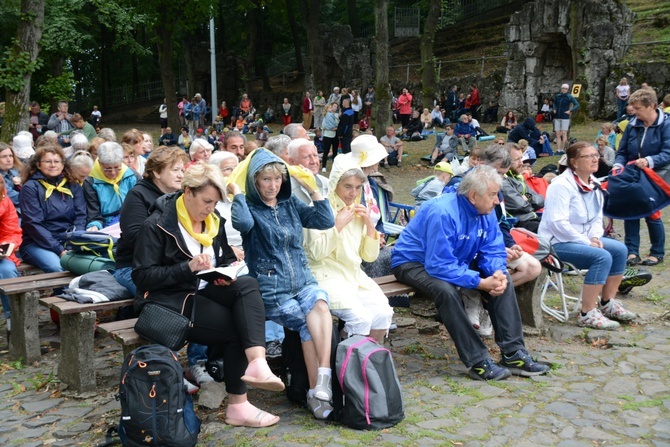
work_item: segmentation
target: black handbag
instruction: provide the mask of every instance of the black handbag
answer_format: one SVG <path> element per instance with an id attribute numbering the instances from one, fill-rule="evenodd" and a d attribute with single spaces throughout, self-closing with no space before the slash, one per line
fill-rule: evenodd
<path id="1" fill-rule="evenodd" d="M 189 318 L 173 310 L 154 302 L 148 302 L 142 309 L 135 325 L 134 330 L 141 336 L 154 343 L 162 345 L 174 351 L 177 351 L 184 347 L 187 342 L 188 334 L 192 324 Z M 195 308 L 195 300 L 192 308 L 193 312 Z"/>

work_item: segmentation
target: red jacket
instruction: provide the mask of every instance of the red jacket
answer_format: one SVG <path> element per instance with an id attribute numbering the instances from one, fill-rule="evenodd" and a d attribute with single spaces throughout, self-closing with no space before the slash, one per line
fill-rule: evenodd
<path id="1" fill-rule="evenodd" d="M 408 115 L 412 113 L 412 99 L 413 99 L 412 95 L 408 93 L 409 94 L 401 94 L 397 101 L 399 106 L 399 113 L 402 115 Z"/>
<path id="2" fill-rule="evenodd" d="M 20 227 L 17 212 L 11 200 L 6 196 L 0 200 L 0 243 L 5 243 L 10 242 L 15 244 L 14 252 L 7 258 L 18 266 L 21 261 L 16 257 L 15 253 L 17 252 L 22 241 L 22 231 Z"/>
<path id="3" fill-rule="evenodd" d="M 477 90 L 476 88 L 471 91 L 470 95 L 470 99 L 472 106 L 478 106 L 481 104 L 480 95 L 478 89 Z"/>
<path id="4" fill-rule="evenodd" d="M 313 103 L 311 99 L 311 98 L 304 97 L 302 103 L 302 114 L 306 114 L 312 111 L 313 109 Z"/>

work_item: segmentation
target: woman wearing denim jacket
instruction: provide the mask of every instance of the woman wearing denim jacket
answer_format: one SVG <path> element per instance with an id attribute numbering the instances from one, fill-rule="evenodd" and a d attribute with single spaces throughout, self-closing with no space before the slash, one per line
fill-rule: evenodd
<path id="1" fill-rule="evenodd" d="M 303 246 L 302 227 L 324 230 L 334 226 L 334 218 L 329 204 L 316 189 L 309 186 L 301 179 L 295 178 L 308 192 L 313 201 L 313 206 L 308 206 L 291 194 L 291 187 L 285 163 L 278 157 L 266 149 L 258 149 L 250 155 L 245 180 L 246 197 L 239 191 L 235 191 L 232 212 L 233 227 L 242 233 L 244 252 L 251 275 L 257 278 L 263 298 L 267 318 L 287 328 L 300 333 L 310 386 L 307 398 L 308 404 L 315 417 L 325 419 L 332 410 L 330 402 L 332 398 L 330 360 L 332 322 L 328 307 L 328 296 L 318 285 L 310 272 Z M 238 169 L 246 168 L 243 164 Z"/>

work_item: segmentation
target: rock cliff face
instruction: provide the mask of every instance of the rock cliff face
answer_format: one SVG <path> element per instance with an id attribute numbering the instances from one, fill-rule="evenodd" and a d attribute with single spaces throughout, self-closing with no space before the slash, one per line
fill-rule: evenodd
<path id="1" fill-rule="evenodd" d="M 634 15 L 623 3 L 615 0 L 544 0 L 526 4 L 522 10 L 512 15 L 506 31 L 506 52 L 509 58 L 506 69 L 501 94 L 501 105 L 506 109 L 512 109 L 531 116 L 538 112 L 544 97 L 552 97 L 559 92 L 561 83 L 582 84 L 582 92 L 578 100 L 591 118 L 600 114 L 619 80 L 609 76 L 618 65 L 632 39 L 632 26 Z"/>

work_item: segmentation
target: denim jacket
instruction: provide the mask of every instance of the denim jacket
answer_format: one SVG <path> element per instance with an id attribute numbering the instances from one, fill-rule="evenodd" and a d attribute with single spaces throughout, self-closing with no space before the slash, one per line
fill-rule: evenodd
<path id="1" fill-rule="evenodd" d="M 291 194 L 291 182 L 286 178 L 282 183 L 276 206 L 270 207 L 263 202 L 255 186 L 254 175 L 260 168 L 269 163 L 282 162 L 280 158 L 264 149 L 255 152 L 249 166 L 246 182 L 246 197 L 240 193 L 234 197 L 232 208 L 233 227 L 242 234 L 245 257 L 251 275 L 257 279 L 266 307 L 276 307 L 288 299 L 297 295 L 304 286 L 317 283 L 309 270 L 307 258 L 304 251 L 302 228 L 325 230 L 334 226 L 334 218 L 328 200 L 313 201 L 313 206 L 308 206 Z"/>

